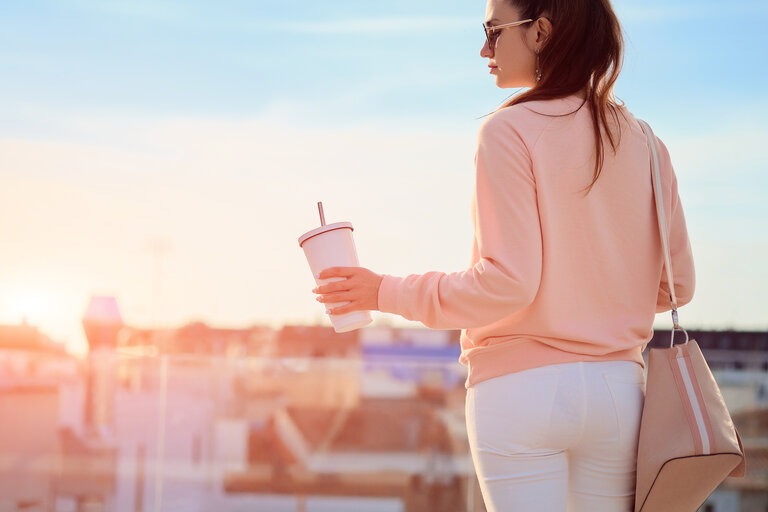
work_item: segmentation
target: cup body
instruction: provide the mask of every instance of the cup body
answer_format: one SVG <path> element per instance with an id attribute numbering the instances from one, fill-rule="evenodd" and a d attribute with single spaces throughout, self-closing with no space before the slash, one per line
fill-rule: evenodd
<path id="1" fill-rule="evenodd" d="M 313 276 L 326 268 L 338 266 L 351 267 L 360 266 L 354 241 L 352 224 L 348 222 L 339 222 L 320 227 L 306 233 L 299 238 L 299 243 L 305 254 Z M 369 311 L 354 311 L 343 315 L 331 315 L 330 319 L 334 329 L 338 333 L 351 331 L 368 325 L 374 321 Z M 319 279 L 315 278 L 315 282 L 320 286 L 331 282 L 344 280 L 344 278 Z M 329 309 L 347 304 L 347 302 L 341 303 L 325 303 L 324 305 Z"/>

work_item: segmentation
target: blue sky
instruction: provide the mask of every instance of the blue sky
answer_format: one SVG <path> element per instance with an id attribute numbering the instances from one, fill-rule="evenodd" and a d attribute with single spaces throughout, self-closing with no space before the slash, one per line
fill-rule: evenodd
<path id="1" fill-rule="evenodd" d="M 480 56 L 485 2 L 387 2 L 110 1 L 5 1 L 0 10 L 0 238 L 14 244 L 0 256 L 0 284 L 39 305 L 25 315 L 74 347 L 82 343 L 76 323 L 62 318 L 80 315 L 90 292 L 118 295 L 127 322 L 146 325 L 150 320 L 148 239 L 164 238 L 171 247 L 162 280 L 162 322 L 173 325 L 195 319 L 234 325 L 321 320 L 296 237 L 315 226 L 314 203 L 324 199 L 331 220 L 353 221 L 363 266 L 393 274 L 465 268 L 469 254 L 473 143 L 479 119 L 515 91 L 496 89 Z M 767 3 L 755 1 L 717 2 L 621 0 L 613 3 L 625 30 L 625 65 L 615 91 L 635 115 L 648 120 L 669 148 L 678 176 L 699 274 L 699 295 L 688 308 L 693 324 L 712 327 L 768 328 L 765 312 L 768 247 L 766 200 L 768 155 Z M 21 310 L 8 306 L 15 300 L 10 293 L 0 300 L 0 322 L 16 322 Z M 67 311 L 55 323 L 43 311 Z M 77 283 L 56 276 L 78 276 Z"/>
<path id="2" fill-rule="evenodd" d="M 240 117 L 257 114 L 277 100 L 299 100 L 318 104 L 311 118 L 325 124 L 332 111 L 322 106 L 330 100 L 338 119 L 353 122 L 362 115 L 433 115 L 458 120 L 479 115 L 504 97 L 481 72 L 483 64 L 478 55 L 484 2 L 455 2 L 260 2 L 38 1 L 5 3 L 2 18 L 2 64 L 5 71 L 0 91 L 8 105 L 29 103 L 37 106 L 148 111 L 153 114 L 174 113 Z M 708 115 L 743 116 L 754 112 L 746 98 L 760 99 L 767 85 L 766 69 L 757 63 L 766 57 L 765 23 L 768 19 L 768 6 L 761 2 L 732 2 L 724 13 L 719 2 L 615 2 L 627 35 L 627 63 L 617 89 L 619 96 L 654 115 L 674 109 L 687 114 L 674 116 L 675 126 L 700 130 Z M 335 105 L 352 91 L 360 92 L 344 106 Z"/>

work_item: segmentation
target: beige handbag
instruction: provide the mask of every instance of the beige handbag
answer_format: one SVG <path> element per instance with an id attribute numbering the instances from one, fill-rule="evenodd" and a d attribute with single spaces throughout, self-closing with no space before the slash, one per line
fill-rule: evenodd
<path id="1" fill-rule="evenodd" d="M 661 189 L 658 155 L 654 135 L 647 123 L 639 121 L 649 141 L 656 208 L 665 260 L 664 264 L 670 289 L 673 325 L 669 347 L 661 348 L 650 348 L 645 401 L 641 420 L 638 451 L 635 502 L 635 512 L 695 512 L 719 484 L 728 476 L 741 477 L 745 472 L 745 459 L 740 438 L 734 426 L 717 384 L 698 346 L 679 325 Z M 684 343 L 674 344 L 675 332 L 685 333 Z"/>

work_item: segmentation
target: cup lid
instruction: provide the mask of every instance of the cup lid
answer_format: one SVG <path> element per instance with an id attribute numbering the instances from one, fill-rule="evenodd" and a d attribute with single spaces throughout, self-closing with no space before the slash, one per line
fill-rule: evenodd
<path id="1" fill-rule="evenodd" d="M 329 231 L 340 229 L 349 229 L 353 231 L 354 229 L 350 222 L 338 222 L 336 223 L 328 224 L 324 226 L 321 226 L 305 233 L 299 237 L 298 242 L 300 246 L 308 239 L 321 234 L 325 233 Z"/>

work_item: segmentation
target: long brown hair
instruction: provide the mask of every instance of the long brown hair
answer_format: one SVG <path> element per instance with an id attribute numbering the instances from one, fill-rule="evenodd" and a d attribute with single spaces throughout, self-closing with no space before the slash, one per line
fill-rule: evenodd
<path id="1" fill-rule="evenodd" d="M 539 58 L 540 80 L 534 87 L 504 103 L 501 108 L 530 101 L 562 98 L 582 91 L 586 92 L 585 103 L 589 103 L 595 136 L 596 157 L 593 180 L 586 189 L 588 193 L 600 175 L 604 160 L 604 151 L 601 133 L 606 132 L 614 153 L 619 143 L 621 132 L 613 133 L 608 124 L 608 113 L 612 116 L 618 128 L 619 105 L 613 95 L 613 87 L 618 77 L 623 62 L 623 39 L 621 27 L 609 0 L 507 0 L 518 12 L 520 19 L 547 17 L 552 24 L 553 28 L 550 36 L 540 51 Z"/>

